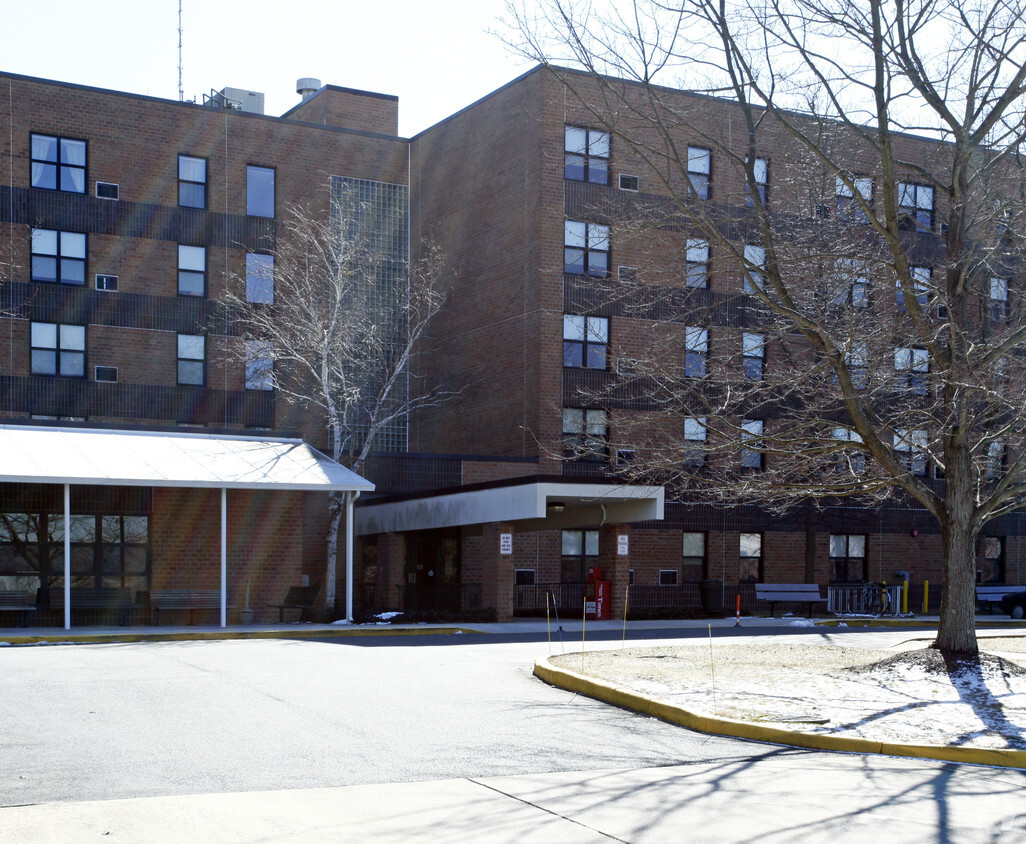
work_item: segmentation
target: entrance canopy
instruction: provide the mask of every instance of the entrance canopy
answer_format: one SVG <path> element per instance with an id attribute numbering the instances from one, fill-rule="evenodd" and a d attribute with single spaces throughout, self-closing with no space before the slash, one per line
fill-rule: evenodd
<path id="1" fill-rule="evenodd" d="M 523 530 L 574 528 L 606 523 L 623 523 L 663 519 L 664 489 L 658 486 L 635 486 L 556 479 L 520 478 L 472 488 L 382 501 L 369 501 L 355 509 L 356 534 L 361 535 L 487 524 L 496 522 L 513 523 Z"/>
<path id="2" fill-rule="evenodd" d="M 0 425 L 0 482 L 282 490 L 305 491 L 370 491 L 375 486 L 298 439 L 184 432 L 168 433 L 103 429 Z"/>

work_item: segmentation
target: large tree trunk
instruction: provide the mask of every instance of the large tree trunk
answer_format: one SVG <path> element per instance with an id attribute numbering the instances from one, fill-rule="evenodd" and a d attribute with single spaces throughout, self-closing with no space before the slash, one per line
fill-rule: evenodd
<path id="1" fill-rule="evenodd" d="M 934 646 L 943 652 L 955 654 L 976 655 L 978 651 L 975 627 L 976 531 L 972 529 L 970 515 L 973 509 L 972 492 L 965 483 L 959 483 L 959 476 L 968 478 L 968 466 L 963 466 L 964 472 L 949 473 L 945 504 L 946 516 L 941 525 L 944 581 L 938 634 Z"/>
<path id="2" fill-rule="evenodd" d="M 342 493 L 331 493 L 329 501 L 329 509 L 330 517 L 327 538 L 327 555 L 325 575 L 326 582 L 325 587 L 326 609 L 330 612 L 337 611 L 337 560 L 339 531 L 343 515 L 344 499 Z"/>

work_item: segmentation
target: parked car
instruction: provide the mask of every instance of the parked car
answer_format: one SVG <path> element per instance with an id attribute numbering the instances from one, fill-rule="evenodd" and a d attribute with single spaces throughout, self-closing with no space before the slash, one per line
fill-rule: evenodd
<path id="1" fill-rule="evenodd" d="M 1026 591 L 1019 591 L 1005 595 L 1000 601 L 999 605 L 1001 610 L 1008 613 L 1014 619 L 1023 619 L 1026 614 Z"/>

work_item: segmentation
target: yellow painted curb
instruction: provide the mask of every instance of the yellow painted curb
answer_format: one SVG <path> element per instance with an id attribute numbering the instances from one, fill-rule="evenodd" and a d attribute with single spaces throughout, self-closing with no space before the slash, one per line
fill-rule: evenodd
<path id="1" fill-rule="evenodd" d="M 655 700 L 632 690 L 619 687 L 552 665 L 547 657 L 536 660 L 533 674 L 551 685 L 700 732 L 819 750 L 864 753 L 921 758 L 981 765 L 1026 768 L 1026 751 L 934 745 L 905 745 L 832 735 L 802 733 L 771 726 L 696 713 L 675 704 Z"/>
<path id="2" fill-rule="evenodd" d="M 91 644 L 186 641 L 264 639 L 341 638 L 377 636 L 394 636 L 475 633 L 482 632 L 471 628 L 373 628 L 345 628 L 321 630 L 246 630 L 184 631 L 161 633 L 104 633 L 92 634 L 60 633 L 16 636 L 0 634 L 0 642 L 13 645 L 50 644 Z"/>

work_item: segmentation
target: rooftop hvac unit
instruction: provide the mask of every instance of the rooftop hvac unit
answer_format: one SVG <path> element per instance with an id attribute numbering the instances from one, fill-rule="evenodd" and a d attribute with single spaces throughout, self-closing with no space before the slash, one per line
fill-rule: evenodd
<path id="1" fill-rule="evenodd" d="M 264 93 L 231 87 L 226 87 L 219 91 L 213 91 L 208 95 L 204 95 L 204 105 L 214 108 L 232 109 L 255 114 L 264 114 Z"/>

